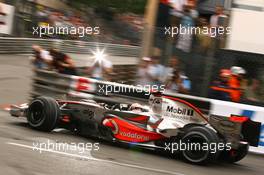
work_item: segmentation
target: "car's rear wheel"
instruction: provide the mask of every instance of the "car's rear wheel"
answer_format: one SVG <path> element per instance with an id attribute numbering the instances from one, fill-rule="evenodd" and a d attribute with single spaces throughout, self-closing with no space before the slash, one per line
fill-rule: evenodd
<path id="1" fill-rule="evenodd" d="M 189 162 L 197 164 L 205 164 L 214 161 L 218 158 L 219 154 L 219 152 L 216 148 L 218 143 L 219 143 L 219 138 L 215 132 L 211 129 L 203 126 L 194 126 L 187 129 L 181 140 L 182 140 L 182 144 L 186 144 L 185 149 L 181 150 L 182 156 Z"/>
<path id="2" fill-rule="evenodd" d="M 48 132 L 54 129 L 55 128 L 60 115 L 60 111 L 58 103 L 53 98 L 47 97 L 38 97 L 31 102 L 27 111 L 27 120 L 30 126 L 35 129 L 43 131 Z"/>

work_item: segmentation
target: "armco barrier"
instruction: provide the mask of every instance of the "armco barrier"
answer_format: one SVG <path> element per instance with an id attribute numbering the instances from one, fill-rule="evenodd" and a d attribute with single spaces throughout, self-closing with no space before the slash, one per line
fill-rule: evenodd
<path id="1" fill-rule="evenodd" d="M 114 56 L 122 56 L 135 57 L 139 57 L 140 53 L 140 47 L 136 46 L 123 45 L 106 43 L 87 42 L 83 41 L 73 40 L 68 40 L 46 39 L 24 38 L 18 38 L 0 37 L 0 54 L 3 53 L 9 54 L 20 53 L 32 53 L 32 45 L 36 44 L 41 46 L 47 49 L 51 48 L 55 48 L 61 50 L 62 52 L 69 53 L 87 54 L 91 54 L 91 51 L 95 51 L 97 48 L 101 48 L 101 49 L 105 48 L 108 54 Z"/>
<path id="2" fill-rule="evenodd" d="M 73 76 L 61 74 L 52 71 L 40 70 L 36 70 L 33 79 L 32 85 L 31 98 L 42 95 L 50 96 L 56 98 L 85 98 L 89 97 L 97 100 L 118 102 L 122 102 L 127 103 L 127 98 L 129 94 L 133 94 L 135 96 L 131 96 L 129 103 L 139 102 L 146 102 L 148 96 L 144 97 L 147 92 L 144 92 L 142 88 L 139 88 L 134 86 L 117 83 L 96 80 L 94 79 L 77 76 Z M 122 93 L 111 93 L 115 87 L 122 87 Z M 111 96 L 111 98 L 104 98 L 107 96 Z"/>
<path id="3" fill-rule="evenodd" d="M 37 70 L 33 79 L 33 89 L 31 95 L 33 97 L 41 95 L 51 96 L 57 98 L 62 98 L 87 99 L 85 98 L 94 99 L 100 101 L 104 101 L 116 103 L 132 103 L 137 102 L 146 103 L 148 98 L 149 93 L 145 90 L 141 88 L 134 86 L 117 83 L 101 81 L 83 77 L 58 74 L 54 72 L 41 70 Z M 249 149 L 254 152 L 264 154 L 264 108 L 255 106 L 223 101 L 180 94 L 176 93 L 172 93 L 165 91 L 164 95 L 169 95 L 183 99 L 191 103 L 203 111 L 206 115 L 215 115 L 230 116 L 230 114 L 247 116 L 254 120 L 262 123 L 262 127 L 261 136 L 258 148 L 252 147 Z M 114 91 L 115 88 L 122 88 L 121 92 Z"/>

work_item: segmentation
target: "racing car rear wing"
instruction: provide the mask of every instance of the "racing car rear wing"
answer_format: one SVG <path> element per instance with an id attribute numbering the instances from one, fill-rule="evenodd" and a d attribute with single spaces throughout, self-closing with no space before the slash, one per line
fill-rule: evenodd
<path id="1" fill-rule="evenodd" d="M 209 122 L 214 128 L 215 129 L 226 138 L 227 142 L 230 142 L 237 147 L 240 140 L 248 142 L 250 146 L 258 147 L 261 129 L 261 123 L 250 120 L 250 118 L 242 116 L 232 115 L 229 117 L 219 116 L 215 115 L 211 115 L 209 121 Z"/>

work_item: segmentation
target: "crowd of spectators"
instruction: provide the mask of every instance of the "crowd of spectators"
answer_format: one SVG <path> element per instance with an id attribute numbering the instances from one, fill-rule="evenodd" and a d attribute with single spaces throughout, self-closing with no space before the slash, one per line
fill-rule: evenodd
<path id="1" fill-rule="evenodd" d="M 93 56 L 94 60 L 92 64 L 88 63 L 90 64 L 85 65 L 85 70 L 83 71 L 78 70 L 77 66 L 75 65 L 74 61 L 69 55 L 62 52 L 58 50 L 53 48 L 48 50 L 43 49 L 41 46 L 37 45 L 33 45 L 32 48 L 34 53 L 31 61 L 34 67 L 34 69 L 39 70 L 39 69 L 53 71 L 57 72 L 61 74 L 72 75 L 80 75 L 80 73 L 85 76 L 99 80 L 104 80 L 111 81 L 111 75 L 113 70 L 113 66 L 111 62 L 107 59 L 102 57 L 104 56 L 99 54 L 100 58 L 97 56 L 98 57 Z"/>
<path id="2" fill-rule="evenodd" d="M 180 64 L 178 58 L 174 56 L 170 59 L 168 64 L 165 66 L 160 64 L 160 58 L 156 56 L 154 56 L 150 58 L 148 57 L 143 57 L 140 63 L 137 74 L 137 79 L 136 83 L 137 85 L 146 86 L 154 86 L 154 85 L 159 87 L 164 86 L 164 88 L 160 88 L 160 90 L 164 90 L 165 89 L 172 92 L 186 93 L 187 94 L 191 88 L 191 83 L 189 79 L 180 69 L 179 64 Z"/>
<path id="3" fill-rule="evenodd" d="M 124 44 L 131 45 L 138 45 L 141 43 L 144 27 L 144 20 L 142 15 L 138 15 L 131 13 L 125 13 L 121 14 L 116 14 L 114 17 L 113 21 L 114 26 L 116 26 L 114 31 L 113 32 L 117 35 L 123 38 L 127 38 L 128 39 L 124 40 Z"/>
<path id="4" fill-rule="evenodd" d="M 198 7 L 197 8 L 198 2 L 197 0 L 164 0 L 160 2 L 169 6 L 169 13 L 168 18 L 169 18 L 168 22 L 161 25 L 160 27 L 165 26 L 177 27 L 180 30 L 180 26 L 185 28 L 190 31 L 195 31 L 192 29 L 196 27 L 195 32 L 188 32 L 178 33 L 174 40 L 175 47 L 180 50 L 187 53 L 195 51 L 205 54 L 208 49 L 213 49 L 223 47 L 227 31 L 224 33 L 221 32 L 217 33 L 218 29 L 223 27 L 227 28 L 228 19 L 228 15 L 224 13 L 224 10 L 222 6 L 216 6 L 214 14 L 209 15 L 207 14 L 199 14 Z M 208 30 L 201 32 L 196 32 L 205 29 L 206 27 Z"/>
<path id="5" fill-rule="evenodd" d="M 68 56 L 68 55 L 61 52 L 55 49 L 46 50 L 41 47 L 42 46 L 37 45 L 33 45 L 32 47 L 34 52 L 34 57 L 33 55 L 32 62 L 33 64 L 35 69 L 55 70 L 56 71 L 59 73 L 71 75 L 77 75 L 77 72 L 76 67 L 71 57 Z"/>
<path id="6" fill-rule="evenodd" d="M 264 98 L 264 90 L 261 85 L 262 85 L 261 81 L 255 78 L 251 79 L 246 79 L 246 71 L 243 67 L 233 66 L 228 69 L 221 69 L 218 76 L 216 80 L 213 81 L 210 87 L 209 94 L 209 98 L 227 101 L 242 103 L 247 103 L 261 105 Z M 137 79 L 136 84 L 144 86 L 148 85 L 152 86 L 155 85 L 160 86 L 164 86 L 167 91 L 180 93 L 187 94 L 191 93 L 191 82 L 190 80 L 181 69 L 181 64 L 179 60 L 176 56 L 171 57 L 168 62 L 166 66 L 160 64 L 158 56 L 154 56 L 152 57 L 143 57 L 140 62 L 137 74 Z"/>
<path id="7" fill-rule="evenodd" d="M 73 10 L 65 11 L 61 11 L 42 6 L 38 6 L 36 14 L 36 22 L 38 27 L 47 27 L 48 25 L 56 28 L 63 27 L 61 28 L 68 27 L 68 28 L 72 27 L 76 28 L 81 27 L 89 27 L 93 28 L 97 27 L 100 29 L 99 34 L 93 35 L 86 35 L 83 37 L 79 37 L 77 33 L 69 33 L 65 35 L 57 33 L 52 35 L 47 34 L 43 37 L 49 38 L 66 39 L 73 39 L 89 41 L 97 41 L 107 43 L 119 44 L 136 45 L 140 45 L 141 32 L 143 29 L 143 17 L 132 13 L 115 14 L 112 20 L 105 20 L 99 13 L 98 15 L 94 9 L 90 8 L 89 12 L 77 12 Z M 131 35 L 127 35 L 128 32 Z"/>
<path id="8" fill-rule="evenodd" d="M 251 103 L 261 103 L 263 99 L 264 92 L 262 88 L 261 87 L 261 82 L 257 79 L 251 79 L 250 82 L 245 78 L 246 72 L 242 67 L 234 66 L 233 66 L 229 69 L 221 69 L 219 73 L 219 76 L 212 84 L 209 96 L 210 98 L 228 101 L 238 102 Z"/>
<path id="9" fill-rule="evenodd" d="M 38 6 L 38 10 L 36 13 L 36 20 L 38 27 L 42 27 L 44 28 L 48 26 L 48 25 L 54 27 L 73 27 L 77 28 L 80 26 L 86 27 L 90 26 L 82 17 L 81 19 L 81 15 L 73 12 L 64 12 L 48 8 L 42 6 Z M 77 39 L 81 39 L 76 35 L 78 34 L 70 34 L 66 36 L 63 35 L 59 33 L 55 33 L 57 34 L 51 35 L 46 34 L 46 37 L 57 38 Z"/>
<path id="10" fill-rule="evenodd" d="M 154 56 L 150 57 L 143 57 L 140 62 L 138 68 L 135 85 L 140 85 L 144 87 L 150 86 L 150 88 L 155 86 L 162 90 L 186 94 L 190 93 L 191 87 L 191 82 L 190 80 L 181 69 L 181 64 L 179 60 L 176 56 L 171 57 L 166 65 L 161 65 L 159 56 Z M 243 67 L 233 66 L 229 69 L 220 69 L 218 78 L 214 81 L 210 87 L 209 96 L 210 98 L 228 101 L 258 104 L 261 104 L 264 98 L 264 90 L 261 85 L 261 81 L 257 79 L 246 80 L 246 71 Z M 33 45 L 34 56 L 32 60 L 35 69 L 43 69 L 57 72 L 62 74 L 73 75 L 79 75 L 78 70 L 73 60 L 70 56 L 55 49 L 46 50 L 37 45 Z M 112 62 L 102 57 L 104 55 L 98 55 L 92 64 L 87 64 L 83 73 L 90 78 L 95 78 L 93 79 L 111 81 L 111 76 L 113 72 L 113 67 Z"/>
<path id="11" fill-rule="evenodd" d="M 165 89 L 173 92 L 188 93 L 191 87 L 191 83 L 187 76 L 185 76 L 183 71 L 180 70 L 179 61 L 177 57 L 172 57 L 168 62 L 167 66 L 160 64 L 160 59 L 157 55 L 150 58 L 148 57 L 143 57 L 140 62 L 136 76 L 136 81 L 135 85 L 141 85 L 142 87 L 153 86 L 159 87 L 164 86 Z M 41 46 L 37 45 L 33 45 L 34 57 L 32 58 L 32 62 L 34 66 L 34 69 L 40 69 L 44 70 L 55 71 L 62 74 L 73 75 L 79 75 L 78 70 L 73 60 L 70 56 L 55 49 L 44 50 Z M 104 80 L 111 81 L 111 75 L 113 72 L 113 66 L 111 62 L 102 55 L 98 54 L 97 56 L 94 56 L 94 60 L 92 64 L 89 62 L 83 72 L 87 77 L 99 80 Z"/>

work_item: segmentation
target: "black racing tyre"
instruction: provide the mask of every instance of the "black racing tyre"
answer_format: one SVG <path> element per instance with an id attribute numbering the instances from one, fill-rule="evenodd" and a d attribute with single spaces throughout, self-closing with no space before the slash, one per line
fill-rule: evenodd
<path id="1" fill-rule="evenodd" d="M 35 99 L 30 103 L 27 113 L 27 120 L 30 126 L 35 129 L 43 131 L 48 132 L 52 131 L 56 126 L 59 118 L 60 116 L 60 111 L 58 103 L 53 98 L 49 97 L 39 97 Z"/>
<path id="2" fill-rule="evenodd" d="M 181 150 L 181 155 L 182 153 L 183 158 L 189 162 L 196 164 L 201 164 L 201 165 L 209 163 L 215 161 L 218 157 L 220 152 L 217 148 L 219 142 L 219 138 L 217 134 L 211 129 L 204 126 L 194 126 L 188 128 L 183 135 L 181 141 L 186 145 L 186 149 Z"/>
<path id="3" fill-rule="evenodd" d="M 248 144 L 242 144 L 236 149 L 232 149 L 228 151 L 223 151 L 220 156 L 221 159 L 226 162 L 230 163 L 234 163 L 239 161 L 243 159 L 248 153 L 249 148 Z"/>

